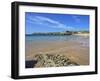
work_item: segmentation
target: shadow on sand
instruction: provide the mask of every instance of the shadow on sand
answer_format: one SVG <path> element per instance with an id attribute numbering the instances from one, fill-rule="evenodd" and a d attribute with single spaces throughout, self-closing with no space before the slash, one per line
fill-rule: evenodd
<path id="1" fill-rule="evenodd" d="M 33 68 L 37 62 L 36 60 L 27 60 L 29 61 L 25 61 L 25 68 Z"/>

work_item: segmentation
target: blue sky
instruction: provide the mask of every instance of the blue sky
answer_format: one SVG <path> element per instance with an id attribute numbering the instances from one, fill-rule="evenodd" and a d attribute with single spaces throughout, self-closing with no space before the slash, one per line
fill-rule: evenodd
<path id="1" fill-rule="evenodd" d="M 88 31 L 89 29 L 89 16 L 87 15 L 83 15 L 67 14 L 59 14 L 43 13 L 39 13 L 29 12 L 25 12 L 25 28 L 26 28 L 25 30 L 26 34 L 30 34 L 36 32 L 56 32 L 71 31 Z"/>

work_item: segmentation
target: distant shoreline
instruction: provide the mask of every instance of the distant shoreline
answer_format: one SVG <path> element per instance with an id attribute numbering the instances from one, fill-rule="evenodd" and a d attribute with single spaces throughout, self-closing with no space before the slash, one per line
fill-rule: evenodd
<path id="1" fill-rule="evenodd" d="M 50 35 L 54 36 L 58 35 L 58 36 L 71 35 L 78 35 L 85 36 L 89 36 L 89 32 L 87 31 L 81 31 L 77 32 L 71 31 L 67 31 L 65 32 L 53 32 L 43 33 L 41 32 L 29 34 L 24 34 L 27 36 L 34 36 L 32 35 L 36 36 L 41 35 L 45 36 Z"/>
<path id="2" fill-rule="evenodd" d="M 25 36 L 67 36 L 71 35 L 84 36 L 89 36 L 89 33 L 36 33 L 32 34 L 25 34 Z"/>
<path id="3" fill-rule="evenodd" d="M 89 33 L 82 33 L 78 34 L 73 34 L 79 36 L 83 36 L 88 37 L 89 35 Z"/>

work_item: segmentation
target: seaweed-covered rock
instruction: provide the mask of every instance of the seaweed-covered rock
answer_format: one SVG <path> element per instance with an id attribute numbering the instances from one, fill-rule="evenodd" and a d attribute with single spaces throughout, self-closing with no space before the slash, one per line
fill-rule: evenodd
<path id="1" fill-rule="evenodd" d="M 54 54 L 38 54 L 34 56 L 34 59 L 37 60 L 37 65 L 36 63 L 35 67 L 54 67 L 67 66 L 74 66 L 79 65 L 77 63 L 73 62 L 67 57 L 64 55 L 56 54 L 52 55 Z"/>

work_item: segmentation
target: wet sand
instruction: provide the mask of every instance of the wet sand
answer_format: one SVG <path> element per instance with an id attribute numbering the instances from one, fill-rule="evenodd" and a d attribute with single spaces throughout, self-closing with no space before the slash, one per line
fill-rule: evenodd
<path id="1" fill-rule="evenodd" d="M 64 55 L 74 62 L 75 62 L 80 65 L 88 65 L 89 63 L 89 45 L 84 45 L 84 42 L 76 41 L 47 41 L 49 42 L 45 41 L 46 42 L 42 41 L 40 42 L 34 42 L 26 43 L 25 54 L 26 52 L 25 56 L 26 54 L 25 60 L 33 60 L 34 59 L 34 55 L 39 54 L 60 54 Z"/>

